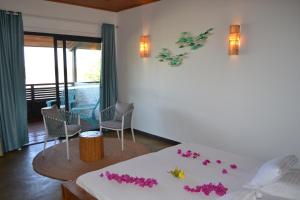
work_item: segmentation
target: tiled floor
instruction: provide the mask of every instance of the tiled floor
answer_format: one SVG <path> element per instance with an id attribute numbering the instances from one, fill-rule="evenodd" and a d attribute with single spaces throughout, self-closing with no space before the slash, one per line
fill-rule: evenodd
<path id="1" fill-rule="evenodd" d="M 39 122 L 32 122 L 28 123 L 28 132 L 29 140 L 29 144 L 32 144 L 42 142 L 44 141 L 45 133 L 44 125 L 42 121 L 37 121 Z"/>
<path id="2" fill-rule="evenodd" d="M 0 200 L 57 200 L 61 199 L 60 181 L 48 178 L 40 175 L 35 172 L 32 167 L 32 161 L 36 154 L 42 150 L 44 144 L 37 144 L 35 145 L 30 145 L 24 148 L 23 150 L 6 153 L 4 157 L 0 157 Z M 174 143 L 165 141 L 137 133 L 136 136 L 136 141 L 149 147 L 152 151 L 156 151 L 169 146 L 173 145 Z M 116 133 L 105 133 L 105 137 L 116 137 Z M 131 139 L 131 135 L 128 131 L 125 135 L 125 138 Z M 50 145 L 53 145 L 53 142 L 50 142 Z"/>

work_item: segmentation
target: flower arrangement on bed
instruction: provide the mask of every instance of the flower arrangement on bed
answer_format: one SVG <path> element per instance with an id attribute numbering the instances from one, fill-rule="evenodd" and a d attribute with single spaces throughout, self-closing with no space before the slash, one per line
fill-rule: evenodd
<path id="1" fill-rule="evenodd" d="M 300 192 L 289 192 L 289 194 L 276 194 L 277 197 L 272 196 L 272 189 L 270 193 L 270 187 L 280 180 L 285 174 L 291 172 L 291 168 L 297 161 L 296 156 L 286 156 L 277 158 L 266 163 L 260 167 L 262 163 L 252 159 L 197 144 L 181 144 L 164 149 L 158 152 L 152 153 L 134 158 L 96 171 L 87 173 L 81 176 L 76 180 L 76 184 L 88 194 L 91 198 L 103 200 L 132 200 L 136 199 L 151 200 L 149 199 L 163 200 L 168 199 L 177 200 L 207 200 L 211 199 L 226 200 L 245 200 L 259 198 L 276 200 L 284 198 L 291 199 L 295 194 L 300 196 Z"/>

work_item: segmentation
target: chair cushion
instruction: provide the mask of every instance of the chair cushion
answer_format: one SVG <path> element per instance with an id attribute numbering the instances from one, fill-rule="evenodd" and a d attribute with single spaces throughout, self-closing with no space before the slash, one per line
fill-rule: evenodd
<path id="1" fill-rule="evenodd" d="M 114 120 L 119 121 L 123 120 L 122 119 L 122 116 L 131 109 L 133 109 L 133 103 L 127 104 L 129 103 L 117 102 L 115 108 Z"/>
<path id="2" fill-rule="evenodd" d="M 122 122 L 120 121 L 110 120 L 112 121 L 107 121 L 101 122 L 101 126 L 104 128 L 121 129 L 122 127 Z"/>
<path id="3" fill-rule="evenodd" d="M 67 125 L 67 130 L 68 136 L 72 136 L 73 135 L 81 130 L 81 126 L 79 125 Z"/>

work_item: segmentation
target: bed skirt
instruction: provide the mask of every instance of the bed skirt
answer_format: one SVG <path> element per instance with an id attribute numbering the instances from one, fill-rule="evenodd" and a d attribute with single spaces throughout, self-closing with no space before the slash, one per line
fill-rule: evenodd
<path id="1" fill-rule="evenodd" d="M 75 183 L 76 182 L 70 181 L 66 181 L 61 184 L 62 194 L 62 199 L 65 200 L 97 200 L 96 198 L 92 196 L 87 192 Z"/>

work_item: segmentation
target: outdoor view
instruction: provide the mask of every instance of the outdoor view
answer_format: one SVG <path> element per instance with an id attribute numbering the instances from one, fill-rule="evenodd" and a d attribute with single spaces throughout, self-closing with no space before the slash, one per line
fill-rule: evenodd
<path id="1" fill-rule="evenodd" d="M 31 47 L 25 46 L 24 51 L 25 56 L 26 76 L 26 84 L 36 84 L 51 83 L 55 84 L 55 79 L 54 56 L 54 49 L 50 47 Z M 76 51 L 77 63 L 77 82 L 100 82 L 100 68 L 101 54 L 101 50 L 95 50 L 79 49 Z M 72 52 L 67 50 L 68 82 L 74 82 L 73 69 L 73 56 Z M 62 48 L 58 48 L 58 65 L 63 66 L 62 52 Z M 61 66 L 59 69 L 59 74 L 63 74 L 63 69 Z M 63 77 L 64 76 L 60 76 L 60 83 L 64 83 Z"/>
<path id="2" fill-rule="evenodd" d="M 101 54 L 100 50 L 94 50 L 78 49 L 77 52 L 77 82 L 100 82 L 100 68 Z"/>

